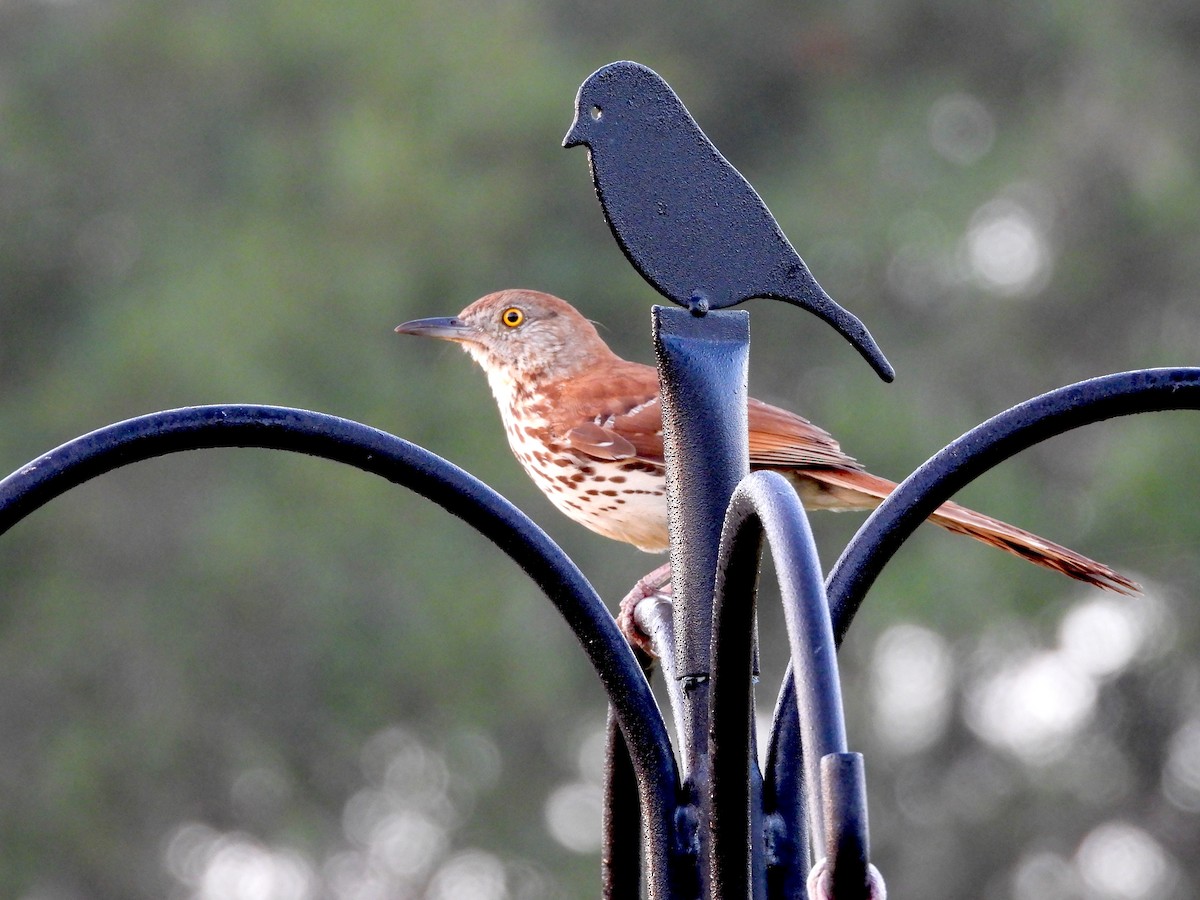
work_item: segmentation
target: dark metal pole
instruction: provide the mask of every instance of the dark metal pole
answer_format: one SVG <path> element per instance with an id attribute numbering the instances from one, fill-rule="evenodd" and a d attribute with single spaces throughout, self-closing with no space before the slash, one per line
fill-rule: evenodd
<path id="1" fill-rule="evenodd" d="M 680 742 L 686 729 L 682 718 L 685 705 L 683 683 L 679 677 L 674 653 L 675 635 L 673 616 L 673 603 L 669 597 L 659 594 L 640 601 L 635 611 L 635 620 L 639 629 L 650 638 L 653 647 L 659 658 L 658 664 L 661 669 L 672 713 L 677 738 Z"/>
<path id="2" fill-rule="evenodd" d="M 655 306 L 653 312 L 653 334 L 661 381 L 674 607 L 675 669 L 683 689 L 681 752 L 685 794 L 698 807 L 695 821 L 700 831 L 694 845 L 700 856 L 699 872 L 705 881 L 710 774 L 708 768 L 709 688 L 713 593 L 722 521 L 732 491 L 749 469 L 747 427 L 748 315 L 745 311 L 725 311 L 696 316 L 682 310 Z M 747 779 L 750 763 L 748 759 L 739 776 Z"/>
<path id="3" fill-rule="evenodd" d="M 871 896 L 872 885 L 870 872 L 864 761 L 860 753 L 830 753 L 820 760 L 823 806 L 822 813 L 825 823 L 825 848 L 826 868 L 833 897 L 866 900 Z"/>
<path id="4" fill-rule="evenodd" d="M 714 312 L 700 318 L 678 309 L 653 307 L 654 339 L 661 380 L 674 603 L 676 669 L 685 689 L 683 771 L 686 777 L 694 774 L 706 750 L 707 739 L 709 662 L 712 628 L 712 598 L 721 525 L 726 507 L 736 485 L 749 470 L 747 431 L 748 314 L 743 311 Z"/>
<path id="5" fill-rule="evenodd" d="M 762 830 L 761 780 L 750 775 L 758 767 L 751 750 L 754 746 L 754 630 L 757 582 L 763 534 L 758 518 L 747 518 L 731 507 L 722 544 L 716 581 L 713 614 L 712 670 L 708 740 L 711 802 L 707 812 L 711 845 L 708 860 L 708 900 L 762 900 L 765 894 L 764 836 Z"/>
<path id="6" fill-rule="evenodd" d="M 804 751 L 796 702 L 795 685 L 790 666 L 775 706 L 766 758 L 763 797 L 768 856 L 767 893 L 769 900 L 791 900 L 805 895 L 807 875 L 812 865 L 810 839 L 805 811 L 806 784 L 803 766 L 798 763 Z"/>
<path id="7" fill-rule="evenodd" d="M 626 742 L 617 721 L 610 708 L 606 729 L 606 765 L 604 791 L 602 856 L 601 860 L 602 900 L 624 900 L 640 896 L 642 834 L 637 782 Z"/>

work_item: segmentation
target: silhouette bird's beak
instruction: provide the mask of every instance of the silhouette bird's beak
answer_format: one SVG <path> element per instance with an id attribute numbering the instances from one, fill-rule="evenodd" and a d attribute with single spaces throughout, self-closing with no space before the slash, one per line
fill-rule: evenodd
<path id="1" fill-rule="evenodd" d="M 580 117 L 577 112 L 570 128 L 563 140 L 562 147 L 569 148 L 586 144 L 586 140 L 581 133 L 582 129 L 580 126 Z"/>
<path id="2" fill-rule="evenodd" d="M 474 327 L 455 317 L 434 317 L 408 321 L 396 327 L 395 332 L 458 342 L 473 340 L 476 335 Z"/>

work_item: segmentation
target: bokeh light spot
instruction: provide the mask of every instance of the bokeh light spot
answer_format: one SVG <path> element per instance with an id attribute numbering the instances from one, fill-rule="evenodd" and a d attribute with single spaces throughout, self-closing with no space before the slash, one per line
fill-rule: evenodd
<path id="1" fill-rule="evenodd" d="M 571 782 L 555 789 L 545 803 L 545 819 L 549 833 L 559 844 L 576 853 L 591 853 L 599 850 L 601 839 L 602 795 L 596 784 L 584 782 Z"/>
<path id="2" fill-rule="evenodd" d="M 930 109 L 928 120 L 930 142 L 936 152 L 946 160 L 961 166 L 969 166 L 979 161 L 992 149 L 996 135 L 995 121 L 987 108 L 974 96 L 960 92 L 946 95 L 936 101 Z"/>
<path id="3" fill-rule="evenodd" d="M 1160 844 L 1144 830 L 1123 822 L 1111 822 L 1100 826 L 1087 835 L 1078 849 L 1075 861 L 1083 881 L 1095 897 L 1105 900 L 1145 900 L 1170 897 L 1170 889 L 1176 878 L 1173 864 Z"/>
<path id="4" fill-rule="evenodd" d="M 953 661 L 944 639 L 930 630 L 913 625 L 903 624 L 886 629 L 876 644 L 871 665 L 871 685 L 874 714 L 873 723 L 882 742 L 896 753 L 915 753 L 933 744 L 943 734 L 951 709 L 951 684 L 954 673 Z"/>
<path id="5" fill-rule="evenodd" d="M 1048 279 L 1051 265 L 1050 248 L 1041 227 L 1027 207 L 1012 200 L 1001 198 L 987 202 L 972 216 L 965 239 L 966 256 L 970 269 L 982 287 L 997 295 L 1010 296 L 1034 294 L 1043 287 Z"/>

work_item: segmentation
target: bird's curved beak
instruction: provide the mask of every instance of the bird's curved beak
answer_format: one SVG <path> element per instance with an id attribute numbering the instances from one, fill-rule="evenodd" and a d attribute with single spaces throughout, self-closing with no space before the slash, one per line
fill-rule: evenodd
<path id="1" fill-rule="evenodd" d="M 473 339 L 475 335 L 475 328 L 456 317 L 434 317 L 412 320 L 401 324 L 394 329 L 396 333 L 407 334 L 459 342 Z"/>

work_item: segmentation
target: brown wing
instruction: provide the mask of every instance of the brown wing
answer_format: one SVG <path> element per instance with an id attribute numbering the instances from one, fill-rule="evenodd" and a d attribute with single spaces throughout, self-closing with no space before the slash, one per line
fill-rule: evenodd
<path id="1" fill-rule="evenodd" d="M 567 442 L 570 447 L 593 458 L 603 460 L 613 460 L 628 459 L 637 455 L 634 445 L 620 434 L 616 428 L 604 427 L 594 422 L 588 422 L 568 430 L 566 437 Z"/>
<path id="2" fill-rule="evenodd" d="M 657 369 L 615 358 L 609 367 L 556 385 L 548 399 L 561 421 L 582 423 L 560 435 L 572 448 L 599 459 L 635 458 L 661 466 L 663 459 L 661 409 L 659 401 Z M 791 469 L 821 468 L 862 469 L 858 463 L 843 452 L 835 439 L 828 433 L 799 416 L 753 399 L 749 401 L 749 451 L 751 467 Z"/>
<path id="3" fill-rule="evenodd" d="M 817 467 L 826 467 L 860 470 L 862 466 L 842 451 L 837 441 L 827 432 L 799 416 L 751 398 L 749 402 L 749 449 L 751 468 L 803 469 Z"/>
<path id="4" fill-rule="evenodd" d="M 663 461 L 661 410 L 659 400 L 657 370 L 651 367 L 622 360 L 614 356 L 609 365 L 555 384 L 544 392 L 555 421 L 578 424 L 563 428 L 556 436 L 578 451 L 601 460 L 636 458 L 654 465 L 661 465 Z"/>

